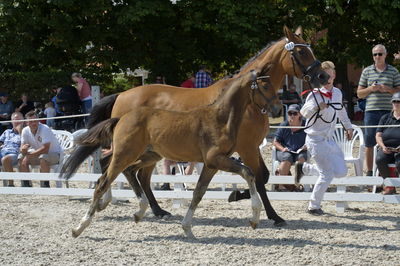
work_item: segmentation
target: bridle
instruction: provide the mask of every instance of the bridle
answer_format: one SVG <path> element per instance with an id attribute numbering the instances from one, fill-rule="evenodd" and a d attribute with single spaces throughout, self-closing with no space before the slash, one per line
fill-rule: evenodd
<path id="1" fill-rule="evenodd" d="M 301 69 L 302 75 L 302 80 L 303 80 L 310 83 L 313 78 L 315 78 L 316 73 L 312 74 L 313 70 L 321 66 L 321 62 L 319 60 L 315 60 L 312 64 L 308 66 L 304 66 L 300 61 L 298 57 L 298 53 L 297 52 L 296 53 L 294 48 L 297 47 L 303 47 L 310 48 L 311 46 L 312 45 L 290 42 L 286 37 L 286 43 L 284 47 L 286 50 L 290 52 L 293 67 L 293 71 L 296 77 L 297 75 L 298 77 L 296 70 L 296 65 Z"/>
<path id="2" fill-rule="evenodd" d="M 268 81 L 270 76 L 261 76 L 257 77 L 254 71 L 252 71 L 253 77 L 252 83 L 251 86 L 251 93 L 250 95 L 252 103 L 253 103 L 260 109 L 262 114 L 265 115 L 267 114 L 267 109 L 264 107 L 260 105 L 254 100 L 255 96 L 255 93 L 258 92 L 259 94 L 263 99 L 267 106 L 269 102 L 271 102 L 278 98 L 277 94 L 269 98 L 265 96 L 265 95 L 260 89 L 259 85 L 257 81 L 260 80 L 267 82 Z M 263 86 L 263 87 L 266 91 L 268 88 L 268 86 Z"/>

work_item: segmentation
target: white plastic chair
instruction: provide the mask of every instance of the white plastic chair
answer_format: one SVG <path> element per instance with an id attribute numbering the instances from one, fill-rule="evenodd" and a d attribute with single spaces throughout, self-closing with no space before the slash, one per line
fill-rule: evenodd
<path id="1" fill-rule="evenodd" d="M 365 145 L 363 133 L 361 129 L 357 125 L 352 125 L 354 131 L 353 136 L 351 140 L 347 140 L 345 132 L 339 123 L 336 127 L 333 137 L 334 141 L 338 144 L 342 151 L 343 151 L 346 163 L 350 163 L 354 164 L 356 176 L 363 176 L 363 166 L 365 150 Z M 353 156 L 353 152 L 355 145 L 358 140 L 359 144 L 359 150 L 357 158 Z"/>

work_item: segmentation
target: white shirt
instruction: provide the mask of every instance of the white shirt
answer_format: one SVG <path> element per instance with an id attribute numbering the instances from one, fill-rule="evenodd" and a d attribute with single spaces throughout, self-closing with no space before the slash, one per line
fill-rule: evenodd
<path id="1" fill-rule="evenodd" d="M 315 121 L 313 115 L 317 112 L 319 103 L 323 102 L 323 98 L 326 103 L 342 103 L 342 93 L 339 88 L 333 87 L 331 91 L 332 91 L 332 99 L 322 95 L 317 89 L 314 89 L 315 98 L 311 92 L 307 97 L 306 101 L 300 111 L 303 117 L 307 118 L 306 127 L 314 123 L 312 126 L 305 130 L 308 136 L 319 136 L 325 138 L 332 138 L 335 130 L 336 119 L 331 123 L 327 123 L 319 118 Z M 336 111 L 336 116 L 343 124 L 346 129 L 351 129 L 352 125 L 350 120 L 344 107 L 340 110 L 336 110 L 331 106 L 320 111 L 320 114 L 325 121 L 331 121 L 334 116 Z M 329 91 L 323 87 L 320 90 L 325 93 Z M 341 108 L 340 104 L 335 104 L 334 107 L 337 108 Z M 317 103 L 315 100 L 316 97 Z"/>
<path id="2" fill-rule="evenodd" d="M 30 145 L 30 149 L 32 149 L 36 150 L 40 148 L 46 143 L 50 143 L 49 152 L 50 153 L 61 153 L 62 149 L 59 143 L 51 129 L 46 125 L 39 123 L 38 128 L 38 129 L 35 135 L 33 135 L 28 125 L 22 130 L 21 137 L 21 145 L 25 144 L 29 144 Z"/>

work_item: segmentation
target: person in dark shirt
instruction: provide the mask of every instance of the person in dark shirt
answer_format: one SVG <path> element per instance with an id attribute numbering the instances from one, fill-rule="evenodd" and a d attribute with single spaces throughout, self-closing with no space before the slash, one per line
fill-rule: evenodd
<path id="1" fill-rule="evenodd" d="M 14 108 L 12 103 L 9 99 L 8 101 L 8 94 L 3 92 L 1 92 L 0 95 L 0 121 L 3 121 L 10 120 L 11 116 L 12 112 L 13 114 Z M 0 126 L 0 134 L 4 132 L 4 130 L 5 130 L 10 127 L 10 123 L 1 123 Z"/>
<path id="2" fill-rule="evenodd" d="M 295 84 L 291 84 L 289 87 L 289 90 L 283 92 L 282 99 L 282 103 L 285 104 L 301 104 L 302 102 L 302 101 L 299 95 L 296 90 L 296 86 Z"/>
<path id="3" fill-rule="evenodd" d="M 376 141 L 379 146 L 376 157 L 376 164 L 380 174 L 383 178 L 389 177 L 390 174 L 388 164 L 395 163 L 397 171 L 400 174 L 400 92 L 396 92 L 398 93 L 393 94 L 391 101 L 392 105 L 392 112 L 381 117 L 378 125 L 395 125 L 399 126 L 399 127 L 378 127 L 376 135 Z M 387 195 L 388 194 L 395 194 L 395 187 L 386 187 L 383 193 Z"/>
<path id="4" fill-rule="evenodd" d="M 35 109 L 34 104 L 33 102 L 29 100 L 27 94 L 25 94 L 25 93 L 21 95 L 21 100 L 18 101 L 15 107 L 16 107 L 15 111 L 17 112 L 21 112 L 24 115 L 30 111 Z"/>
<path id="5" fill-rule="evenodd" d="M 307 151 L 305 147 L 305 142 L 306 134 L 302 128 L 279 128 L 276 133 L 273 143 L 277 151 L 277 159 L 280 163 L 279 168 L 279 174 L 284 176 L 289 175 L 290 168 L 297 160 L 300 163 L 304 163 L 307 159 Z M 302 118 L 300 111 L 300 106 L 296 104 L 291 104 L 287 110 L 288 120 L 281 123 L 280 126 L 304 126 L 305 122 Z M 296 187 L 290 186 L 279 185 L 277 190 L 294 190 Z"/>

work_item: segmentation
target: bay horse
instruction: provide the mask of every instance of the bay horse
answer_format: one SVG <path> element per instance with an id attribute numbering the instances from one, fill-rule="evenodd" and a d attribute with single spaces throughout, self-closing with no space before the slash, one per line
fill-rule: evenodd
<path id="1" fill-rule="evenodd" d="M 98 207 L 100 199 L 109 188 L 118 175 L 129 166 L 136 162 L 149 145 L 158 154 L 166 158 L 178 161 L 191 161 L 204 162 L 204 167 L 195 188 L 190 206 L 182 222 L 182 226 L 187 237 L 194 237 L 191 229 L 194 212 L 207 189 L 212 178 L 218 170 L 230 172 L 240 175 L 248 182 L 251 198 L 251 206 L 253 214 L 249 224 L 254 230 L 259 223 L 262 204 L 256 189 L 254 176 L 250 168 L 229 158 L 235 149 L 240 126 L 248 104 L 254 101 L 251 91 L 256 90 L 264 96 L 266 100 L 276 97 L 275 91 L 258 86 L 257 76 L 266 69 L 257 69 L 238 77 L 227 80 L 226 89 L 212 104 L 189 111 L 173 111 L 144 106 L 134 108 L 120 118 L 111 118 L 100 123 L 92 128 L 79 139 L 79 144 L 83 146 L 96 146 L 105 139 L 112 138 L 112 144 L 113 150 L 109 166 L 96 185 L 92 201 L 89 209 L 77 228 L 73 229 L 72 233 L 75 238 L 88 226 Z"/>
<path id="2" fill-rule="evenodd" d="M 118 118 L 139 106 L 147 106 L 177 111 L 190 110 L 212 102 L 219 96 L 227 81 L 221 80 L 207 88 L 187 89 L 157 84 L 137 87 L 120 94 L 106 97 L 101 103 L 93 108 L 88 128 L 110 117 Z M 320 69 L 319 62 L 314 56 L 310 48 L 301 37 L 301 30 L 300 26 L 293 34 L 288 28 L 284 27 L 285 38 L 262 50 L 245 64 L 237 75 L 241 75 L 256 67 L 264 68 L 274 90 L 278 90 L 283 80 L 285 74 L 293 75 L 300 78 L 309 80 L 315 88 L 327 82 L 328 75 Z M 245 165 L 249 166 L 252 170 L 256 177 L 256 186 L 265 208 L 268 218 L 274 220 L 274 225 L 282 225 L 286 222 L 276 214 L 268 199 L 264 185 L 268 180 L 269 172 L 262 158 L 258 147 L 267 134 L 269 127 L 268 117 L 263 110 L 268 104 L 253 102 L 247 106 L 238 134 L 238 138 L 235 149 L 239 154 Z M 157 161 L 161 159 L 161 156 L 150 150 L 141 156 L 136 164 L 123 171 L 136 194 L 141 200 L 141 210 L 135 214 L 135 221 L 140 220 L 149 201 L 153 212 L 157 217 L 169 214 L 159 206 L 150 188 L 150 177 Z M 68 177 L 76 171 L 82 161 L 100 146 L 78 146 L 63 167 L 61 175 Z M 292 43 L 296 46 L 289 50 L 285 46 Z M 108 198 L 98 209 L 103 209 L 109 200 Z M 136 177 L 136 171 L 138 171 L 138 181 Z"/>

